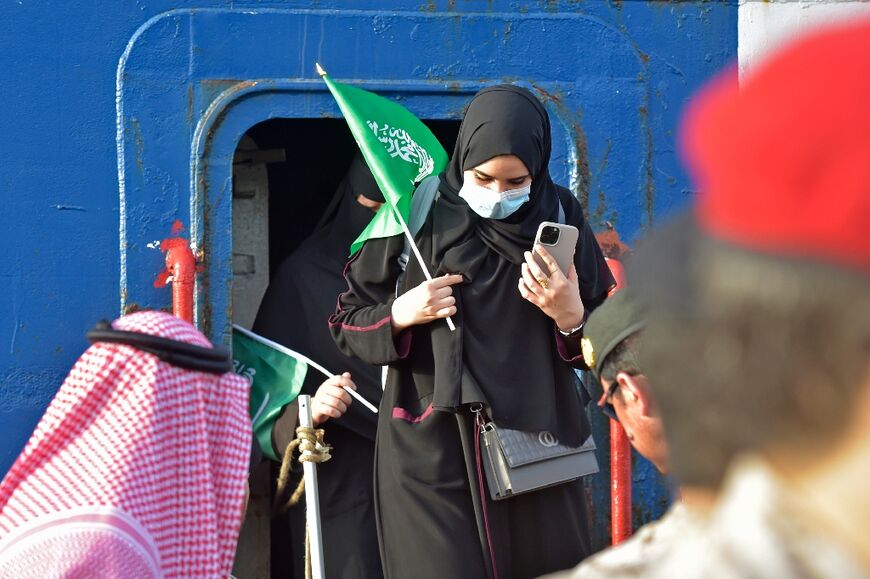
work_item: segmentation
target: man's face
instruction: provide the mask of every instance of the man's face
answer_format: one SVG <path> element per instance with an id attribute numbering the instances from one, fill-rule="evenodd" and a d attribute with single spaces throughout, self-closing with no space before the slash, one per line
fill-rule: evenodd
<path id="1" fill-rule="evenodd" d="M 615 381 L 601 380 L 605 392 L 610 393 L 604 402 L 611 404 L 633 447 L 642 455 L 655 464 L 660 471 L 667 472 L 668 453 L 662 430 L 661 420 L 654 412 L 649 384 L 645 374 L 631 375 L 620 371 Z"/>

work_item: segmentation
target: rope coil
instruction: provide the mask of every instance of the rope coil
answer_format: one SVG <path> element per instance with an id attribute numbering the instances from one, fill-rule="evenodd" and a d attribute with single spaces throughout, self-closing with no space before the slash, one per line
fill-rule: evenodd
<path id="1" fill-rule="evenodd" d="M 332 447 L 324 442 L 325 431 L 321 428 L 298 426 L 296 430 L 296 438 L 289 443 L 283 454 L 277 485 L 277 489 L 273 509 L 278 513 L 282 513 L 299 503 L 305 489 L 304 478 L 302 478 L 284 506 L 280 506 L 281 498 L 285 496 L 291 471 L 294 452 L 298 449 L 299 455 L 297 459 L 299 463 L 311 462 L 317 464 L 330 460 Z M 306 524 L 305 545 L 305 577 L 311 579 L 311 568 L 309 534 Z"/>
<path id="2" fill-rule="evenodd" d="M 294 452 L 299 449 L 298 463 L 311 462 L 318 464 L 330 460 L 332 447 L 324 442 L 325 429 L 300 426 L 295 429 L 297 437 L 289 443 L 283 454 L 277 485 L 274 508 L 279 512 L 284 512 L 288 508 L 297 505 L 304 491 L 304 477 L 300 482 L 284 506 L 280 507 L 280 499 L 286 495 Z"/>

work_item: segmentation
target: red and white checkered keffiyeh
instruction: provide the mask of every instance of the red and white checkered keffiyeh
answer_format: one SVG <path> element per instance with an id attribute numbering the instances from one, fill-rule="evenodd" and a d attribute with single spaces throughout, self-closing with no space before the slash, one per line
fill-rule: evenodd
<path id="1" fill-rule="evenodd" d="M 97 342 L 82 355 L 55 396 L 20 456 L 0 485 L 0 577 L 225 577 L 230 573 L 244 508 L 251 435 L 248 407 L 249 383 L 232 373 L 220 376 L 175 367 L 128 345 Z M 191 325 L 163 312 L 141 312 L 119 319 L 112 325 L 115 329 L 141 332 L 211 348 L 207 339 Z"/>

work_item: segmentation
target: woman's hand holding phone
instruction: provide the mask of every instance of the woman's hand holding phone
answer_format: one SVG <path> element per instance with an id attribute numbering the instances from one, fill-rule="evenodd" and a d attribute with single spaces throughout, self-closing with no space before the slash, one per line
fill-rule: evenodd
<path id="1" fill-rule="evenodd" d="M 453 294 L 452 286 L 463 281 L 462 275 L 445 275 L 424 282 L 400 296 L 393 302 L 391 310 L 392 316 L 392 326 L 394 335 L 411 326 L 429 323 L 433 321 L 451 316 L 456 313 L 455 298 Z"/>
<path id="2" fill-rule="evenodd" d="M 543 261 L 550 272 L 549 276 L 539 265 L 530 251 L 524 253 L 525 262 L 521 266 L 522 276 L 518 283 L 518 288 L 523 298 L 540 308 L 548 316 L 553 319 L 560 330 L 567 331 L 580 325 L 584 317 L 585 309 L 579 291 L 579 281 L 573 261 L 566 276 L 549 252 L 541 244 L 536 244 L 534 250 Z"/>

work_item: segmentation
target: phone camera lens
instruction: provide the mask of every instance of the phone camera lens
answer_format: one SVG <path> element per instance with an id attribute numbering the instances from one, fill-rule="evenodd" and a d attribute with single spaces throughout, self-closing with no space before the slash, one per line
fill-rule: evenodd
<path id="1" fill-rule="evenodd" d="M 545 226 L 542 230 L 540 238 L 541 243 L 545 245 L 554 245 L 558 242 L 560 234 L 560 229 L 552 226 Z"/>

